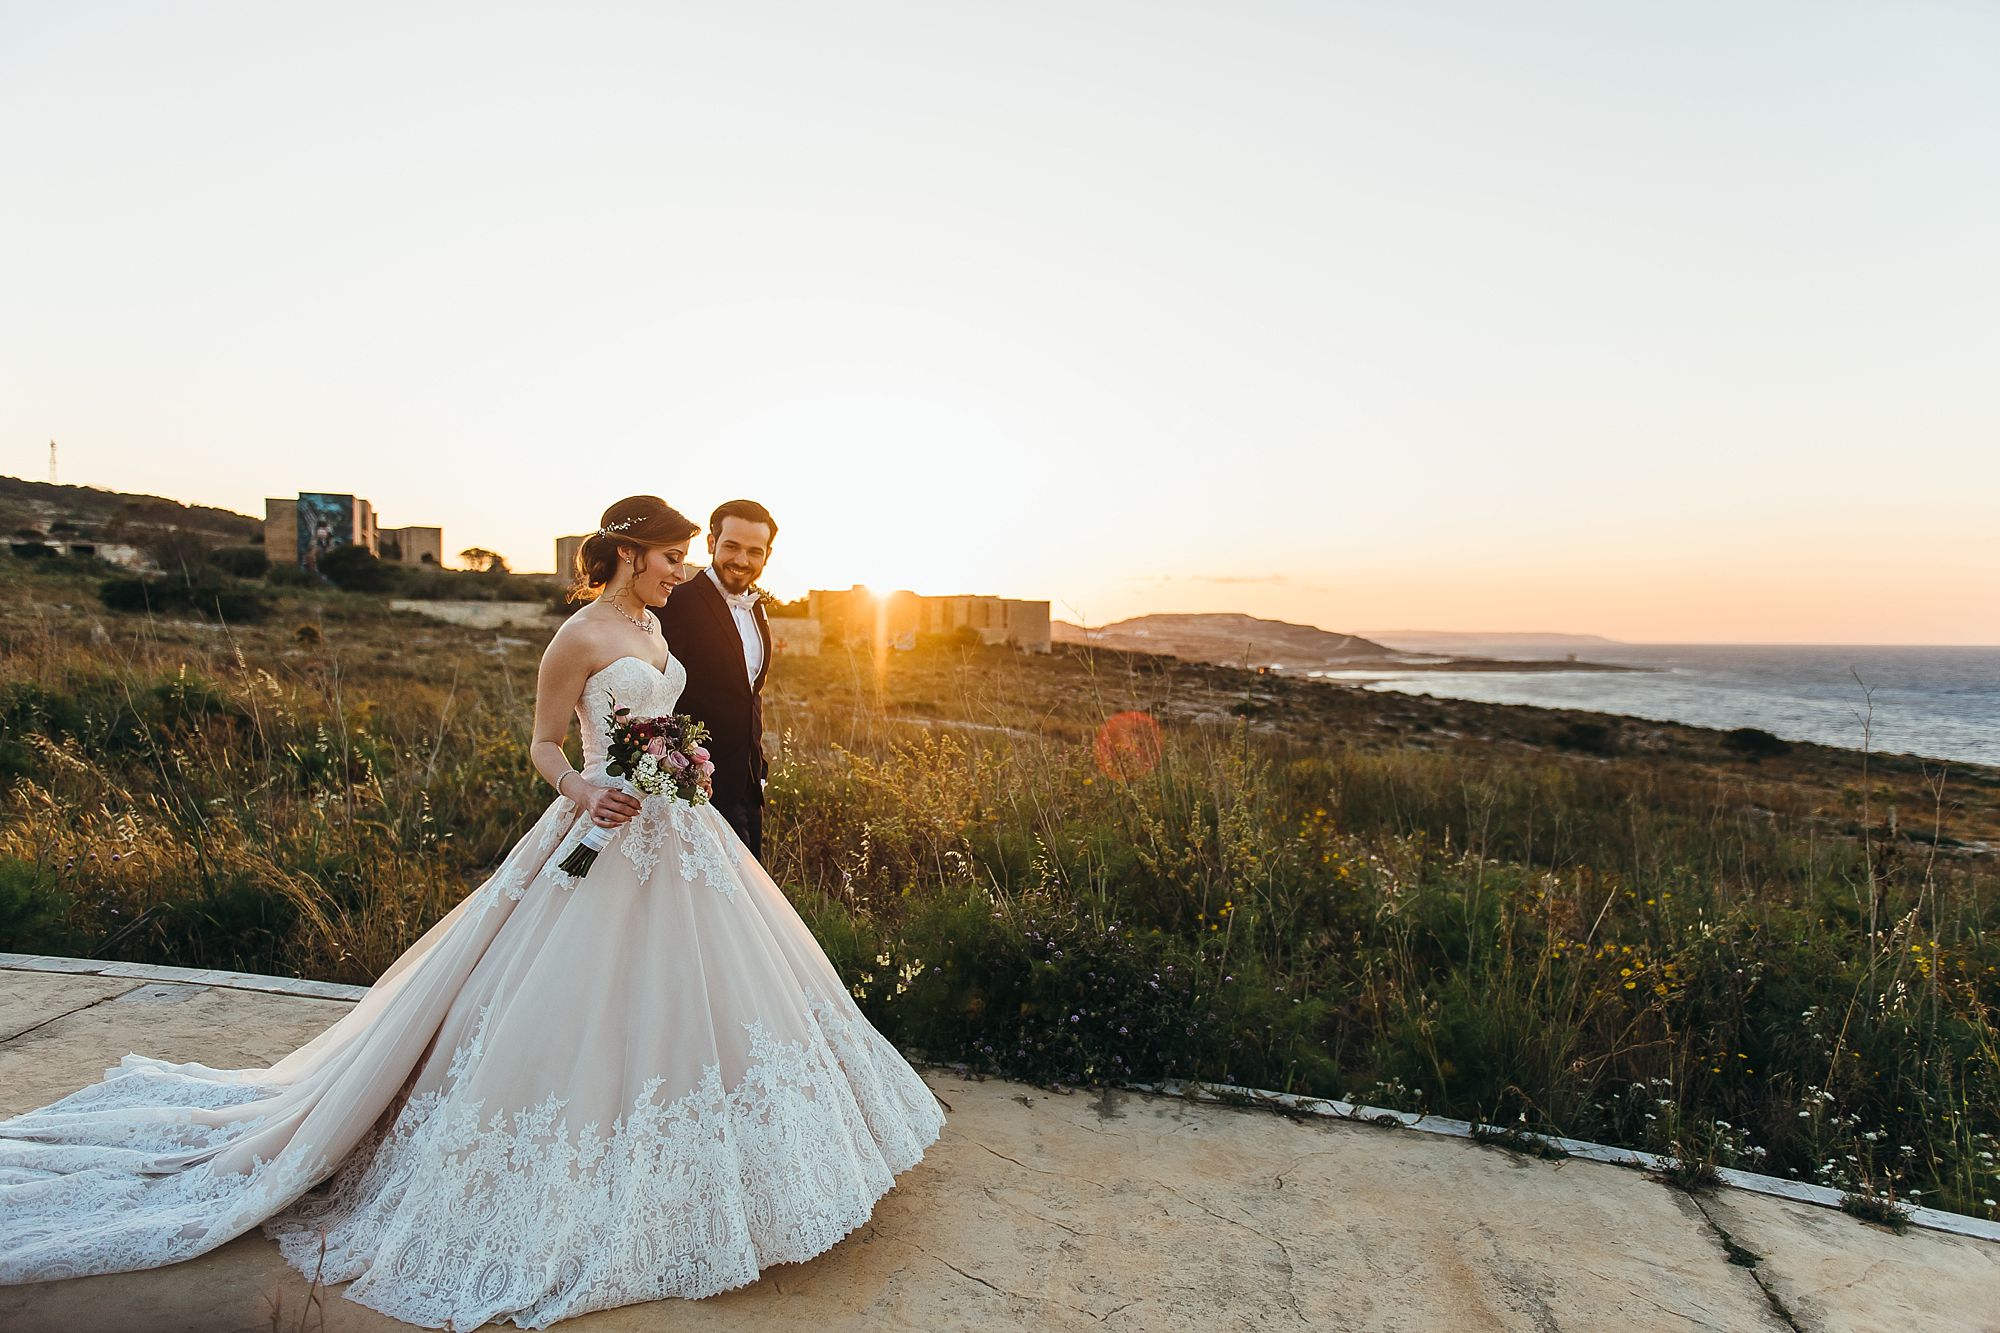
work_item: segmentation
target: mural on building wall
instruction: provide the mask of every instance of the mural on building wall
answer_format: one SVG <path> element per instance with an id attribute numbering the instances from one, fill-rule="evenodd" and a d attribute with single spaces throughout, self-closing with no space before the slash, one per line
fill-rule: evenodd
<path id="1" fill-rule="evenodd" d="M 354 496 L 301 493 L 298 500 L 297 529 L 299 561 L 304 568 L 317 571 L 320 559 L 339 546 L 351 544 L 354 532 Z"/>

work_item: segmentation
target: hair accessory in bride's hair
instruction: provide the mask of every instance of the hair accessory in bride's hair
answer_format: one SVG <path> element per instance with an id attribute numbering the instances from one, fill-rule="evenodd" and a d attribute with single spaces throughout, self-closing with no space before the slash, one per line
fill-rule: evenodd
<path id="1" fill-rule="evenodd" d="M 686 542 L 701 529 L 657 496 L 640 495 L 623 498 L 600 513 L 600 525 L 578 544 L 572 562 L 571 601 L 588 601 L 611 582 L 623 562 L 638 567 L 640 558 L 634 560 L 628 548 L 637 547 L 648 549 L 680 547 L 684 554 Z"/>

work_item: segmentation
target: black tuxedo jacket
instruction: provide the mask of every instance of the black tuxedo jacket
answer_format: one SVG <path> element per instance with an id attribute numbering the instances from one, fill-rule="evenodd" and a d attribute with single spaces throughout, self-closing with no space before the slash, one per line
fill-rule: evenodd
<path id="1" fill-rule="evenodd" d="M 675 588 L 658 614 L 669 649 L 685 668 L 688 679 L 675 710 L 705 723 L 710 734 L 708 745 L 716 770 L 712 780 L 715 803 L 724 807 L 760 806 L 767 765 L 762 749 L 762 690 L 771 661 L 771 638 L 761 597 L 752 611 L 763 646 L 763 661 L 754 684 L 747 679 L 741 638 L 731 612 L 716 584 L 704 570 Z"/>

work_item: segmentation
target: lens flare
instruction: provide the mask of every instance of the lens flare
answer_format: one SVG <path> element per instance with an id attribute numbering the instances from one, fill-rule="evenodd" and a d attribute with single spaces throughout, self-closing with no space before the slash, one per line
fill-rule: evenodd
<path id="1" fill-rule="evenodd" d="M 1157 767 L 1161 758 L 1161 739 L 1158 724 L 1145 712 L 1127 711 L 1112 715 L 1101 727 L 1094 741 L 1095 759 L 1101 771 L 1115 780 L 1129 780 L 1147 775 Z"/>

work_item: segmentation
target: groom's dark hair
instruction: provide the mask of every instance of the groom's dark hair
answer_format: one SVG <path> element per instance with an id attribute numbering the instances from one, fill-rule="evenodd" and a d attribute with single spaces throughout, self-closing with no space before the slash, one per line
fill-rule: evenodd
<path id="1" fill-rule="evenodd" d="M 764 524 L 769 528 L 770 538 L 773 542 L 777 533 L 777 524 L 767 509 L 757 502 L 745 499 L 727 501 L 714 510 L 709 520 L 708 531 L 711 536 L 718 534 L 723 521 L 727 518 L 734 517 L 750 522 Z"/>

